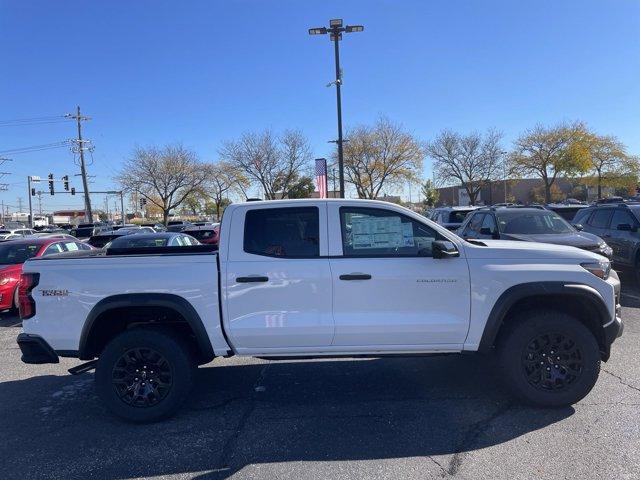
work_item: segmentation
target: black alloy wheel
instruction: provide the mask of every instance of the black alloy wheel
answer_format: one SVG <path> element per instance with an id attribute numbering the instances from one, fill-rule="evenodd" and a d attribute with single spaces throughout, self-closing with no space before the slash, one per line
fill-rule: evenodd
<path id="1" fill-rule="evenodd" d="M 529 342 L 522 355 L 522 367 L 529 383 L 536 388 L 547 391 L 562 390 L 579 378 L 583 369 L 583 357 L 580 349 L 574 340 L 564 334 L 555 332 L 538 335 Z"/>
<path id="2" fill-rule="evenodd" d="M 115 364 L 112 373 L 112 382 L 118 396 L 123 402 L 129 405 L 139 407 L 149 407 L 157 404 L 167 396 L 173 384 L 173 371 L 167 360 L 158 352 L 150 348 L 133 348 L 122 354 Z"/>

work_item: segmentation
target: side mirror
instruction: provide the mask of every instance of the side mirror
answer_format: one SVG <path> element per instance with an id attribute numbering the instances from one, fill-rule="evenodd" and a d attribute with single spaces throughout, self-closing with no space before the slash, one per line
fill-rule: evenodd
<path id="1" fill-rule="evenodd" d="M 617 226 L 617 230 L 624 231 L 637 231 L 637 227 L 632 226 L 631 224 L 625 224 L 618 224 Z"/>
<path id="2" fill-rule="evenodd" d="M 459 257 L 459 252 L 454 243 L 449 241 L 440 240 L 432 241 L 432 257 L 435 259 L 439 259 L 455 257 Z"/>
<path id="3" fill-rule="evenodd" d="M 583 225 L 581 224 L 573 224 L 573 226 L 576 230 L 581 231 L 584 229 Z"/>

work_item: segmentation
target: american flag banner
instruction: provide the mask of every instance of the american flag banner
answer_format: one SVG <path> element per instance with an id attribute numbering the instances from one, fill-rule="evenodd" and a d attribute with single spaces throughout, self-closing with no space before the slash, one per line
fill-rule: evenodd
<path id="1" fill-rule="evenodd" d="M 328 188 L 327 181 L 327 163 L 325 158 L 320 158 L 315 160 L 316 186 L 319 193 L 319 198 L 327 198 L 327 192 Z"/>

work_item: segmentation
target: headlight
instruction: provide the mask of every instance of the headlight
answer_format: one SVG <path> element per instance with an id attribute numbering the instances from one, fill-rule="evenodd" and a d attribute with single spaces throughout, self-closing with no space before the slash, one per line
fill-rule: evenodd
<path id="1" fill-rule="evenodd" d="M 0 286 L 3 286 L 9 283 L 12 279 L 11 277 L 0 277 Z"/>
<path id="2" fill-rule="evenodd" d="M 580 265 L 586 270 L 604 280 L 607 280 L 609 276 L 611 268 L 611 265 L 609 261 L 596 261 L 592 262 L 582 263 Z"/>
<path id="3" fill-rule="evenodd" d="M 600 253 L 605 256 L 610 257 L 612 257 L 611 256 L 613 252 L 611 247 L 604 242 L 602 242 L 599 246 L 599 253 Z"/>

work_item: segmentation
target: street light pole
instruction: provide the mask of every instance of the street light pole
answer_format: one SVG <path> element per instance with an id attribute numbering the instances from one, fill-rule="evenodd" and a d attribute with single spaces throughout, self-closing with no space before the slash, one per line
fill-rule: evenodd
<path id="1" fill-rule="evenodd" d="M 31 228 L 32 229 L 34 225 L 33 220 L 32 198 L 31 184 L 32 178 L 30 175 L 27 177 L 28 183 L 28 187 L 29 209 L 29 228 Z"/>
<path id="2" fill-rule="evenodd" d="M 341 103 L 341 76 L 339 54 L 339 39 L 341 38 L 341 34 L 332 33 L 332 37 L 334 41 L 335 61 L 336 76 L 335 83 L 336 87 L 337 115 L 338 139 L 337 138 L 338 156 L 339 182 L 340 198 L 345 198 L 344 173 L 343 144 L 342 112 Z"/>
<path id="3" fill-rule="evenodd" d="M 341 96 L 341 87 L 342 79 L 339 54 L 339 42 L 342 38 L 343 33 L 363 32 L 364 27 L 360 25 L 351 25 L 343 26 L 343 19 L 332 19 L 328 28 L 326 27 L 318 27 L 309 29 L 309 35 L 321 35 L 330 34 L 330 40 L 334 42 L 335 68 L 335 81 L 333 83 L 336 87 L 337 117 L 338 131 L 338 138 L 336 142 L 338 149 L 338 162 L 340 198 L 345 198 L 344 176 L 343 141 L 342 115 Z"/>

